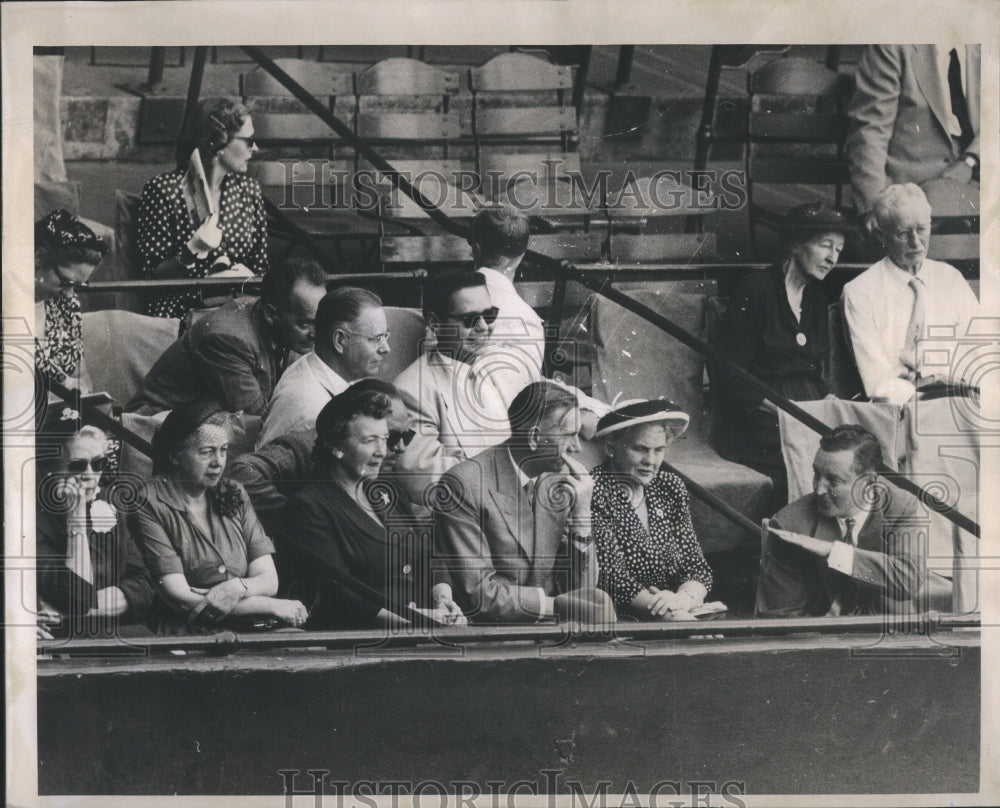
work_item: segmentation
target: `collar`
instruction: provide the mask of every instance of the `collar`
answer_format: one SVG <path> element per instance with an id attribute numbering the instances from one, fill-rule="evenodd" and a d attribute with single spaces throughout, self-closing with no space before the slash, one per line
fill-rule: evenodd
<path id="1" fill-rule="evenodd" d="M 855 539 L 859 538 L 862 530 L 868 519 L 871 512 L 867 510 L 857 510 L 848 517 L 836 517 L 836 519 L 841 535 L 846 537 L 846 518 L 852 518 L 855 520 Z"/>
<path id="2" fill-rule="evenodd" d="M 171 482 L 164 477 L 157 477 L 150 482 L 154 490 L 155 496 L 161 503 L 173 509 L 182 513 L 187 513 L 187 505 L 180 493 Z M 208 501 L 211 507 L 211 496 Z"/>
<path id="3" fill-rule="evenodd" d="M 518 480 L 519 485 L 523 491 L 525 486 L 531 483 L 534 478 L 529 477 L 516 462 L 510 450 L 509 444 L 506 448 L 506 453 L 514 470 Z"/>
<path id="4" fill-rule="evenodd" d="M 926 268 L 929 260 L 926 256 L 919 270 L 915 273 L 911 273 L 906 269 L 899 266 L 887 255 L 884 259 L 884 265 L 890 276 L 894 280 L 904 285 L 908 285 L 911 278 L 920 276 Z"/>
<path id="5" fill-rule="evenodd" d="M 313 349 L 303 360 L 308 363 L 310 369 L 324 388 L 333 396 L 343 392 L 351 383 L 347 381 L 322 360 Z"/>

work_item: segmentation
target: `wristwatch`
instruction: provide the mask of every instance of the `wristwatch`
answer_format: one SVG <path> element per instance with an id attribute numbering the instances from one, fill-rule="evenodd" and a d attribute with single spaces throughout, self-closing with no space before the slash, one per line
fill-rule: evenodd
<path id="1" fill-rule="evenodd" d="M 972 169 L 972 179 L 978 182 L 980 174 L 980 160 L 977 155 L 970 153 L 963 154 L 963 162 Z"/>

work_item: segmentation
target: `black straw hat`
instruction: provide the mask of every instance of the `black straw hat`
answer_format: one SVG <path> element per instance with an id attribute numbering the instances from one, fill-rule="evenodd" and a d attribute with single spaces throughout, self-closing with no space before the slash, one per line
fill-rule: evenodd
<path id="1" fill-rule="evenodd" d="M 783 223 L 783 227 L 788 235 L 802 234 L 813 235 L 817 233 L 832 232 L 837 232 L 847 236 L 855 235 L 859 229 L 852 216 L 821 201 L 812 201 L 793 207 L 787 212 Z"/>

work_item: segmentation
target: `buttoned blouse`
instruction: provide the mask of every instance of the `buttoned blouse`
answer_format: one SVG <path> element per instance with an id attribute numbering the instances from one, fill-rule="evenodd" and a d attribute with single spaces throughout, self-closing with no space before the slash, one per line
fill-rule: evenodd
<path id="1" fill-rule="evenodd" d="M 256 179 L 240 174 L 226 174 L 221 185 L 218 227 L 222 230 L 223 242 L 185 271 L 185 278 L 204 278 L 221 256 L 227 255 L 233 264 L 242 264 L 259 276 L 268 270 L 266 223 L 262 192 Z M 147 182 L 141 196 L 138 223 L 138 251 L 143 275 L 151 277 L 158 266 L 168 259 L 177 258 L 195 231 L 181 189 L 184 170 L 179 168 L 172 172 L 156 176 Z M 202 299 L 199 291 L 183 291 L 166 295 L 152 301 L 149 306 L 149 314 L 156 316 L 181 318 Z"/>
<path id="2" fill-rule="evenodd" d="M 250 563 L 260 557 L 274 553 L 274 547 L 260 524 L 244 489 L 238 483 L 230 482 L 243 498 L 232 516 L 222 515 L 214 497 L 208 494 L 209 535 L 192 519 L 187 506 L 173 482 L 159 476 L 147 484 L 146 500 L 139 509 L 130 515 L 130 528 L 143 553 L 146 565 L 155 579 L 171 573 L 183 573 L 191 586 L 210 587 L 228 578 L 248 576 Z"/>
<path id="3" fill-rule="evenodd" d="M 599 562 L 599 587 L 608 593 L 618 609 L 627 607 L 642 589 L 654 586 L 660 589 L 673 591 L 689 580 L 699 581 L 708 591 L 712 586 L 712 574 L 696 537 L 691 519 L 688 494 L 681 479 L 661 469 L 645 488 L 649 528 L 644 527 L 631 503 L 627 486 L 621 484 L 621 476 L 607 462 L 592 470 L 595 481 L 591 505 L 593 534 Z"/>

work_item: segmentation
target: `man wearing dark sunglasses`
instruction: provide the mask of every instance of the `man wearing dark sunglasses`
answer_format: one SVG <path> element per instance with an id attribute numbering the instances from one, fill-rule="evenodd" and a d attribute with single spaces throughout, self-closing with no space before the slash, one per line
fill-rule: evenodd
<path id="1" fill-rule="evenodd" d="M 399 375 L 395 382 L 410 410 L 416 434 L 410 446 L 397 463 L 408 499 L 415 505 L 423 504 L 425 490 L 436 482 L 444 472 L 461 461 L 505 440 L 510 435 L 505 400 L 492 379 L 497 363 L 479 361 L 490 345 L 498 311 L 491 301 L 484 277 L 478 273 L 454 272 L 432 277 L 424 289 L 424 318 L 435 340 L 433 346 Z"/>

